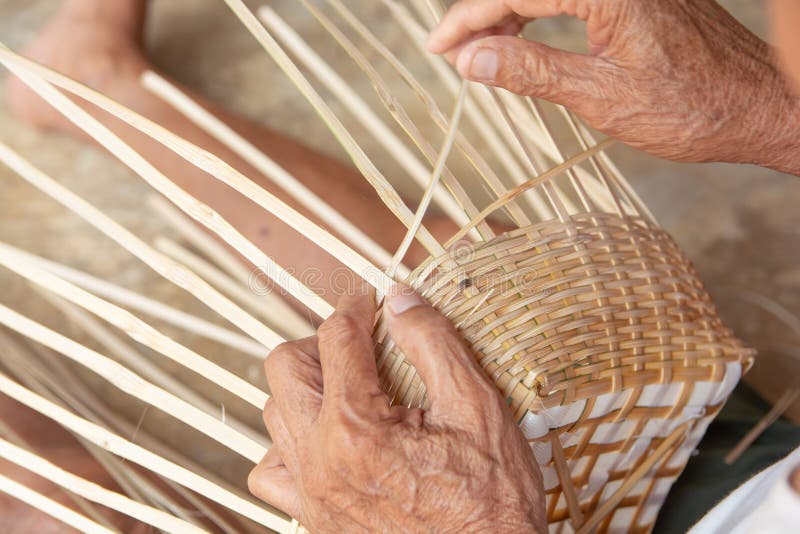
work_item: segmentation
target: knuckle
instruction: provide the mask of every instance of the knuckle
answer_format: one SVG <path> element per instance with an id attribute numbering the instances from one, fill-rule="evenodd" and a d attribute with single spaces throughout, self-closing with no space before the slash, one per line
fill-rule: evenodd
<path id="1" fill-rule="evenodd" d="M 268 381 L 272 378 L 279 376 L 284 373 L 288 364 L 293 360 L 297 353 L 298 349 L 293 341 L 280 344 L 270 352 L 264 363 L 265 373 Z"/>
<path id="2" fill-rule="evenodd" d="M 247 480 L 247 487 L 251 494 L 263 499 L 264 498 L 263 487 L 263 480 L 262 467 L 258 465 L 250 471 Z"/>
<path id="3" fill-rule="evenodd" d="M 318 331 L 318 336 L 321 344 L 328 345 L 339 345 L 348 342 L 351 338 L 363 329 L 356 319 L 349 315 L 341 313 L 335 313 L 321 325 Z"/>

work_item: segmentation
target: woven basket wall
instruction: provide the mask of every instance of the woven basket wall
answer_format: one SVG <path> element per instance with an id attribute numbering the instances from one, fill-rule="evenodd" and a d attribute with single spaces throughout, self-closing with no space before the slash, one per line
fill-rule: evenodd
<path id="1" fill-rule="evenodd" d="M 692 266 L 667 233 L 642 219 L 599 213 L 574 215 L 568 222 L 545 222 L 504 234 L 489 242 L 454 248 L 448 256 L 429 260 L 412 275 L 414 285 L 438 308 L 454 321 L 510 405 L 543 470 L 551 532 L 573 532 L 591 517 L 600 531 L 624 532 L 650 531 L 665 496 L 713 418 L 752 361 L 753 351 L 744 347 L 721 322 Z M 383 385 L 396 404 L 425 406 L 424 385 L 390 340 L 384 340 L 378 363 Z"/>

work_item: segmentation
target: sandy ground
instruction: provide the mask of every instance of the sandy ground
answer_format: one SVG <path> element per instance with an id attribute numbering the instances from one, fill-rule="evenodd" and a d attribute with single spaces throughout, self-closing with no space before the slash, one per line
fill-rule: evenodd
<path id="1" fill-rule="evenodd" d="M 694 261 L 728 324 L 746 341 L 760 350 L 759 362 L 748 379 L 761 385 L 762 393 L 773 401 L 800 370 L 798 334 L 756 302 L 762 301 L 800 315 L 800 179 L 749 166 L 672 164 L 621 146 L 611 152 L 640 195 Z M 151 58 L 164 72 L 240 113 L 286 133 L 324 151 L 342 156 L 328 132 L 220 0 L 155 0 L 147 41 Z M 212 320 L 218 320 L 191 296 L 158 277 L 138 261 L 3 167 L 0 171 L 0 240 L 74 266 Z M 172 232 L 142 205 L 148 187 L 106 153 L 64 136 L 35 130 L 9 116 L 0 99 L 0 138 L 147 241 Z M 109 400 L 142 424 L 142 428 L 157 433 L 228 476 L 241 479 L 247 466 L 224 455 L 203 440 L 185 438 L 185 431 L 165 415 L 114 394 Z M 25 44 L 58 5 L 58 0 L 0 0 L 0 40 L 15 50 Z M 92 346 L 97 346 L 10 272 L 0 270 L 0 301 Z M 202 340 L 180 334 L 180 340 L 244 376 L 260 381 L 260 362 Z M 538 23 L 532 33 L 548 42 L 569 47 L 581 45 L 580 25 L 561 19 Z M 259 416 L 175 366 L 166 363 L 166 369 L 210 395 L 229 412 L 259 425 Z M 329 43 L 319 28 L 299 13 L 293 0 L 269 2 L 314 44 Z M 402 42 L 402 34 L 388 25 L 372 1 L 349 2 L 389 44 Z M 741 0 L 723 2 L 749 26 L 763 35 L 759 3 Z M 345 73 L 358 88 L 367 85 L 357 80 L 355 66 Z M 342 59 L 332 46 L 321 48 L 331 60 Z M 90 380 L 100 393 L 110 389 L 97 380 Z M 398 182 L 400 190 L 412 191 L 406 183 Z M 418 105 L 411 116 L 424 114 Z M 800 404 L 793 412 L 800 417 Z"/>

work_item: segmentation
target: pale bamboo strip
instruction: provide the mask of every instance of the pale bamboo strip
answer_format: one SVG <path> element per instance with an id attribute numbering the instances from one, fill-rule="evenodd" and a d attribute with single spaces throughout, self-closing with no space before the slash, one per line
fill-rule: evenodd
<path id="1" fill-rule="evenodd" d="M 418 185 L 424 188 L 428 185 L 430 172 L 392 131 L 386 125 L 356 91 L 327 63 L 269 6 L 261 6 L 258 11 L 259 17 L 290 52 L 302 62 L 308 70 L 323 83 L 386 150 L 388 154 L 398 162 Z M 438 185 L 434 190 L 433 200 L 459 227 L 470 220 L 464 210 L 442 186 Z"/>
<path id="2" fill-rule="evenodd" d="M 468 82 L 464 81 L 456 103 L 454 111 L 450 121 L 450 129 L 446 137 L 438 159 L 422 199 L 417 209 L 413 225 L 407 232 L 392 261 L 389 273 L 391 277 L 396 267 L 400 264 L 407 253 L 414 239 L 414 235 L 421 225 L 423 218 L 429 207 L 435 188 L 439 181 L 453 146 L 454 139 L 460 123 Z"/>
<path id="3" fill-rule="evenodd" d="M 532 98 L 523 98 L 505 91 L 499 91 L 501 98 L 509 107 L 510 113 L 516 119 L 522 121 L 520 131 L 539 148 L 539 152 L 548 159 L 550 163 L 545 162 L 545 166 L 562 163 L 566 157 L 556 142 L 551 128 L 542 111 L 539 103 Z M 585 206 L 589 202 L 598 205 L 605 211 L 613 212 L 619 202 L 618 196 L 613 194 L 610 184 L 600 168 L 598 159 L 596 155 L 589 160 L 596 171 L 597 177 L 579 165 L 569 170 L 570 181 Z M 566 116 L 569 125 L 584 150 L 589 146 L 577 130 L 577 125 L 572 123 L 572 115 L 561 106 L 555 106 Z M 591 207 L 586 211 L 594 211 Z"/>
<path id="4" fill-rule="evenodd" d="M 112 491 L 62 469 L 56 465 L 33 453 L 14 445 L 8 441 L 0 438 L 0 456 L 13 463 L 95 503 L 100 504 L 152 526 L 170 532 L 206 532 L 206 531 L 164 512 L 140 503 L 121 494 Z"/>
<path id="5" fill-rule="evenodd" d="M 557 143 L 554 136 L 549 123 L 544 115 L 538 102 L 532 99 L 526 99 L 529 105 L 528 107 L 536 120 L 536 123 L 543 133 L 547 146 L 551 147 L 557 156 L 556 164 L 562 163 L 567 159 L 564 153 Z M 578 167 L 574 167 L 567 170 L 566 172 L 586 212 L 591 212 L 596 211 L 595 203 L 595 199 L 588 195 L 581 179 L 577 174 Z M 532 128 L 522 128 L 524 132 Z M 592 179 L 586 181 L 594 183 Z M 528 114 L 525 114 L 526 119 Z"/>
<path id="6" fill-rule="evenodd" d="M 258 294 L 239 283 L 210 263 L 170 239 L 163 237 L 157 237 L 154 243 L 155 248 L 166 254 L 191 269 L 204 279 L 255 314 L 260 316 L 291 339 L 304 338 L 315 334 L 315 330 L 312 325 L 288 306 L 282 306 L 278 309 L 274 309 L 276 302 L 285 302 L 275 293 Z M 291 326 L 284 329 L 282 324 L 275 324 L 287 308 L 291 309 L 297 320 L 293 320 Z"/>
<path id="7" fill-rule="evenodd" d="M 283 338 L 271 330 L 224 296 L 188 269 L 155 250 L 129 231 L 101 212 L 89 203 L 34 167 L 6 145 L 0 141 L 0 161 L 2 161 L 30 183 L 81 217 L 141 260 L 165 278 L 199 298 L 202 302 L 220 314 L 267 347 L 272 348 L 283 342 Z"/>
<path id="8" fill-rule="evenodd" d="M 485 208 L 477 217 L 453 236 L 446 244 L 447 247 L 461 239 L 478 220 L 484 219 L 490 214 L 529 189 L 537 186 L 595 154 L 600 153 L 616 141 L 612 138 L 607 138 L 596 145 L 572 157 L 561 164 L 554 167 L 527 182 L 512 189 Z"/>
<path id="9" fill-rule="evenodd" d="M 111 332 L 102 324 L 83 309 L 43 289 L 34 288 L 47 300 L 76 325 L 99 342 L 115 358 L 157 385 L 174 394 L 210 415 L 215 416 L 219 414 L 219 407 L 215 405 L 192 389 L 173 377 L 163 369 L 132 348 Z M 266 447 L 272 444 L 264 438 L 263 432 L 256 431 L 236 418 L 227 415 L 225 422 L 233 428 Z"/>
<path id="10" fill-rule="evenodd" d="M 103 526 L 26 486 L 0 474 L 0 490 L 8 495 L 21 501 L 80 531 L 92 534 L 115 534 L 115 531 Z"/>
<path id="11" fill-rule="evenodd" d="M 97 423 L 100 419 L 93 410 L 73 396 L 87 390 L 82 384 L 78 384 L 69 370 L 64 368 L 63 362 L 53 358 L 46 358 L 44 352 L 39 352 L 39 358 L 31 357 L 30 353 L 20 355 L 18 346 L 0 332 L 0 341 L 4 343 L 5 357 L 12 356 L 13 372 L 28 388 L 63 407 L 68 406 L 82 416 Z M 148 499 L 161 510 L 173 510 L 177 516 L 195 525 L 197 521 L 172 499 L 149 481 L 116 457 L 79 436 L 74 436 L 101 465 L 122 489 L 131 497 L 142 502 Z M 46 369 L 42 367 L 42 359 L 47 359 L 50 366 Z M 93 409 L 104 408 L 96 402 L 92 402 Z M 52 378 L 58 375 L 58 380 Z"/>
<path id="12" fill-rule="evenodd" d="M 610 172 L 612 181 L 617 185 L 626 196 L 631 205 L 633 213 L 641 216 L 653 223 L 657 224 L 656 218 L 641 198 L 636 192 L 605 151 L 598 154 L 598 158 Z M 596 140 L 586 126 L 578 121 L 578 126 L 582 134 L 590 144 L 594 144 Z"/>
<path id="13" fill-rule="evenodd" d="M 429 115 L 443 132 L 447 131 L 448 127 L 446 118 L 430 94 L 416 79 L 405 66 L 340 0 L 328 0 L 346 22 L 386 60 L 409 86 L 424 105 Z M 456 145 L 475 169 L 487 185 L 498 195 L 507 190 L 491 167 L 464 135 L 459 132 L 456 138 Z M 493 132 L 486 128 L 486 122 L 475 118 L 473 107 L 468 98 L 465 110 L 480 134 L 485 136 L 490 147 L 498 149 L 504 146 L 493 137 Z M 530 223 L 527 217 L 514 202 L 506 207 L 511 218 L 521 227 Z M 419 131 L 407 115 L 392 113 L 411 136 L 411 132 Z M 402 110 L 393 99 L 385 97 L 385 106 L 391 111 Z M 379 92 L 380 97 L 384 92 L 390 94 L 387 88 Z M 475 212 L 466 210 L 473 218 Z M 455 96 L 457 90 L 457 84 L 452 92 Z M 329 32 L 336 38 L 337 37 L 330 28 Z M 348 50 L 355 60 L 355 54 Z M 402 26 L 406 21 L 399 20 Z M 428 53 L 423 50 L 423 54 L 427 57 Z M 500 161 L 507 161 L 499 156 Z M 380 87 L 386 87 L 383 82 Z"/>
<path id="14" fill-rule="evenodd" d="M 243 531 L 241 523 L 238 527 L 233 526 L 229 521 L 216 511 L 203 500 L 188 489 L 167 479 L 161 478 L 171 489 L 222 530 L 226 534 L 238 534 Z"/>
<path id="15" fill-rule="evenodd" d="M 256 463 L 263 457 L 266 451 L 264 447 L 215 418 L 205 413 L 168 392 L 143 379 L 120 364 L 33 321 L 0 304 L 0 323 L 76 361 L 107 380 L 123 391 L 159 409 L 166 409 L 169 414 L 203 433 L 246 458 Z"/>
<path id="16" fill-rule="evenodd" d="M 0 244 L 0 264 L 12 271 L 47 290 L 52 292 L 94 314 L 117 327 L 133 339 L 191 370 L 211 381 L 259 409 L 263 408 L 269 396 L 264 392 L 220 366 L 210 361 L 166 336 L 131 313 L 97 297 L 44 270 L 39 268 Z M 134 360 L 134 365 L 142 365 Z"/>
<path id="17" fill-rule="evenodd" d="M 539 120 L 538 110 L 534 109 L 533 115 L 528 111 L 539 106 L 530 98 L 523 98 L 505 91 L 497 91 L 492 89 L 505 103 L 509 108 L 510 115 L 517 120 L 524 121 L 524 125 L 520 128 L 520 132 L 533 143 L 537 149 L 536 154 L 541 169 L 549 165 L 541 160 L 540 154 L 548 158 L 552 164 L 560 164 L 564 159 L 560 153 L 559 147 L 550 142 L 551 135 L 546 125 Z M 612 205 L 616 198 L 608 187 L 607 183 L 595 181 L 591 174 L 579 165 L 570 170 L 575 173 L 583 186 L 592 193 L 591 200 L 600 204 L 605 210 L 614 210 Z M 593 157 L 591 162 L 596 163 L 598 157 Z M 587 145 L 582 141 L 582 149 L 586 149 Z M 490 88 L 484 88 L 488 92 Z M 524 105 L 527 100 L 528 106 Z"/>
<path id="18" fill-rule="evenodd" d="M 273 280 L 294 295 L 310 309 L 324 318 L 332 312 L 332 307 L 318 295 L 307 288 L 245 237 L 209 206 L 200 202 L 174 183 L 138 153 L 101 123 L 52 86 L 49 80 L 86 99 L 155 139 L 191 163 L 235 189 L 265 208 L 302 231 L 327 241 L 317 243 L 323 250 L 336 251 L 340 259 L 346 258 L 367 265 L 358 274 L 376 269 L 344 244 L 212 154 L 197 147 L 129 109 L 77 82 L 0 47 L 0 60 L 29 87 L 151 185 L 196 220 L 216 233 Z"/>
<path id="19" fill-rule="evenodd" d="M 235 349 L 261 360 L 266 356 L 268 349 L 262 345 L 246 337 L 205 320 L 176 309 L 88 274 L 40 257 L 3 243 L 4 247 L 9 248 L 29 262 L 95 294 L 154 317 L 198 335 Z"/>
<path id="20" fill-rule="evenodd" d="M 375 90 L 375 94 L 381 102 L 386 110 L 414 143 L 431 165 L 435 164 L 437 154 L 435 149 L 422 133 L 419 128 L 410 117 L 400 101 L 392 93 L 392 89 L 360 50 L 322 11 L 306 0 L 301 0 L 307 11 L 313 15 L 321 25 L 350 57 L 367 77 Z M 445 168 L 442 179 L 443 183 L 461 206 L 468 220 L 478 212 L 474 203 L 455 176 L 449 169 Z M 489 239 L 495 235 L 488 225 L 481 225 L 469 235 L 474 240 Z M 463 136 L 458 136 L 457 140 L 460 148 Z"/>
<path id="21" fill-rule="evenodd" d="M 94 443 L 102 448 L 174 481 L 264 526 L 280 532 L 288 532 L 290 525 L 289 521 L 231 493 L 223 488 L 119 436 L 75 415 L 12 381 L 5 374 L 0 374 L 0 391 L 57 422 L 62 426 Z"/>
<path id="22" fill-rule="evenodd" d="M 8 336 L 0 332 L 0 344 L 3 350 L 0 359 L 4 360 L 13 375 L 24 385 L 38 394 L 63 407 L 69 407 L 89 419 L 96 419 L 95 415 L 79 402 L 65 386 L 65 382 L 72 382 L 69 378 L 71 373 L 61 374 L 65 369 L 58 364 L 46 369 L 42 367 L 42 359 L 33 356 L 31 352 L 21 352 L 20 346 Z M 84 440 L 79 436 L 74 436 L 81 444 L 98 462 L 114 480 L 130 497 L 143 501 L 145 496 L 139 491 L 143 484 L 133 482 L 133 474 L 127 465 L 112 465 L 110 459 L 116 457 L 106 456 L 107 452 L 97 448 L 92 444 Z M 57 363 L 51 360 L 50 365 Z M 58 375 L 58 380 L 53 378 Z"/>
<path id="23" fill-rule="evenodd" d="M 115 530 L 108 518 L 95 508 L 94 504 L 66 488 L 61 489 L 73 503 L 92 520 L 109 529 Z M 31 445 L 18 434 L 0 418 L 0 436 L 21 447 L 32 449 Z M 0 354 L 0 359 L 2 359 L 2 354 Z"/>
<path id="24" fill-rule="evenodd" d="M 97 297 L 24 260 L 0 244 L 0 264 L 17 274 L 95 315 L 120 329 L 133 339 L 204 377 L 257 408 L 262 409 L 269 396 L 264 392 L 220 366 L 178 343 L 127 311 Z M 132 361 L 126 358 L 125 364 L 141 367 L 140 358 Z M 153 372 L 152 366 L 147 366 L 146 371 Z M 156 373 L 155 379 L 161 379 L 161 373 Z"/>
<path id="25" fill-rule="evenodd" d="M 541 174 L 541 167 L 536 162 L 539 155 L 535 153 L 532 146 L 526 142 L 520 131 L 516 122 L 510 115 L 507 108 L 500 99 L 496 90 L 492 89 L 488 89 L 498 110 L 513 134 L 514 139 L 523 151 L 531 168 L 537 176 Z M 542 188 L 552 208 L 555 212 L 559 220 L 563 222 L 569 217 L 570 212 L 574 213 L 578 211 L 572 206 L 569 199 L 552 180 L 541 182 Z M 572 169 L 570 167 L 564 170 Z"/>
<path id="26" fill-rule="evenodd" d="M 238 489 L 188 458 L 178 454 L 148 434 L 130 423 L 111 410 L 91 393 L 91 389 L 74 374 L 61 358 L 40 345 L 34 344 L 30 348 L 39 358 L 17 359 L 14 369 L 26 368 L 35 383 L 27 382 L 37 393 L 56 403 L 68 406 L 78 414 L 96 424 L 101 424 L 126 435 L 135 435 L 137 442 L 151 451 L 189 469 L 206 479 L 241 497 Z M 98 452 L 103 453 L 95 456 L 104 466 L 108 466 L 130 480 L 129 487 L 138 493 L 136 488 L 140 488 L 147 493 L 155 504 L 166 509 L 181 509 L 170 497 L 162 492 L 149 481 L 116 457 L 88 442 L 79 436 L 75 436 L 94 454 Z M 184 520 L 195 521 L 190 515 L 182 514 Z M 0 336 L 0 340 L 10 341 L 7 337 Z"/>
<path id="27" fill-rule="evenodd" d="M 592 179 L 588 172 L 584 171 L 581 167 L 576 167 L 579 176 L 585 175 L 587 187 L 592 193 L 593 201 L 599 204 L 601 208 L 611 213 L 615 212 L 622 217 L 625 213 L 622 207 L 620 198 L 613 193 L 608 174 L 596 155 L 589 159 L 597 178 Z M 589 145 L 579 129 L 577 119 L 572 113 L 562 106 L 556 106 L 560 113 L 564 116 L 568 123 L 573 134 L 578 141 L 582 150 L 586 150 Z"/>
<path id="28" fill-rule="evenodd" d="M 532 174 L 521 166 L 525 159 L 514 140 L 510 130 L 496 111 L 485 87 L 475 85 L 471 88 L 474 99 L 468 96 L 465 113 L 477 132 L 495 155 L 496 160 L 505 168 L 507 174 L 514 183 L 521 183 Z M 459 79 L 442 59 L 429 53 L 425 45 L 427 33 L 411 15 L 405 5 L 393 0 L 382 0 L 383 4 L 387 7 L 442 83 L 454 95 L 458 92 Z M 552 210 L 536 190 L 532 190 L 525 198 L 533 211 L 540 220 L 547 220 L 551 218 Z M 496 195 L 501 195 L 508 190 L 501 182 L 492 180 L 487 182 Z M 527 218 L 517 221 L 518 226 L 526 226 L 531 223 Z M 506 138 L 505 142 L 498 137 L 497 131 Z M 340 0 L 329 0 L 329 2 L 341 3 Z M 517 151 L 512 153 L 509 147 Z M 386 49 L 387 55 L 392 53 Z"/>
<path id="29" fill-rule="evenodd" d="M 391 258 L 391 254 L 290 173 L 238 133 L 194 101 L 174 85 L 153 71 L 147 71 L 142 76 L 141 80 L 144 87 L 171 105 L 195 124 L 234 152 L 320 218 L 325 223 L 349 241 L 380 266 L 386 265 Z"/>
<path id="30" fill-rule="evenodd" d="M 414 215 L 405 204 L 391 185 L 370 160 L 331 110 L 276 41 L 241 0 L 225 0 L 226 3 L 255 38 L 296 86 L 300 93 L 305 97 L 347 152 L 356 166 L 375 189 L 384 203 L 406 227 L 410 225 Z M 439 255 L 443 250 L 427 229 L 423 227 L 417 234 L 421 243 L 432 255 Z"/>
<path id="31" fill-rule="evenodd" d="M 162 510 L 168 510 L 184 521 L 200 526 L 196 519 L 187 511 L 169 496 L 164 493 L 149 480 L 142 476 L 116 457 L 79 436 L 74 436 L 103 467 L 129 496 L 141 502 L 148 500 Z M 53 372 L 37 368 L 31 368 L 32 361 L 18 360 L 14 363 L 14 372 L 23 383 L 35 392 L 62 407 L 68 406 L 87 419 L 97 422 L 97 416 L 73 396 L 68 390 L 52 379 Z M 60 375 L 61 380 L 67 375 Z M 80 391 L 73 388 L 72 391 Z"/>
<path id="32" fill-rule="evenodd" d="M 218 265 L 242 284 L 249 286 L 253 272 L 222 243 L 214 239 L 205 232 L 189 217 L 162 196 L 155 193 L 147 196 L 147 203 L 155 211 L 177 231 L 190 244 L 212 261 Z"/>

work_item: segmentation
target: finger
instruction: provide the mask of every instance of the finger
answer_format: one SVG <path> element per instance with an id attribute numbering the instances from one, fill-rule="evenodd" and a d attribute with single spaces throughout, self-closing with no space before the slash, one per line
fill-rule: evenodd
<path id="1" fill-rule="evenodd" d="M 305 442 L 308 432 L 319 414 L 322 398 L 322 370 L 320 365 L 316 338 L 313 337 L 280 345 L 270 353 L 265 363 L 265 369 L 272 397 L 282 415 L 288 432 L 296 442 Z"/>
<path id="2" fill-rule="evenodd" d="M 494 27 L 500 27 L 514 22 L 520 27 L 529 20 L 533 18 L 557 16 L 562 13 L 562 2 L 551 0 L 532 0 L 525 1 L 503 0 L 461 0 L 451 7 L 434 30 L 430 34 L 427 45 L 430 52 L 438 54 L 444 53 L 453 47 L 460 44 L 474 33 Z M 576 9 L 574 14 L 579 16 L 584 15 Z"/>
<path id="3" fill-rule="evenodd" d="M 421 297 L 406 286 L 396 285 L 389 296 L 385 307 L 390 336 L 408 359 L 416 368 L 426 386 L 431 412 L 436 415 L 442 415 L 456 405 L 462 406 L 466 403 L 477 409 L 484 403 L 499 398 L 495 387 L 477 363 L 476 357 L 466 345 L 462 337 L 448 319 L 431 306 Z"/>
<path id="4" fill-rule="evenodd" d="M 318 331 L 320 360 L 323 374 L 323 402 L 325 406 L 343 404 L 357 411 L 369 411 L 389 404 L 379 386 L 372 332 L 375 320 L 375 306 L 374 297 L 371 292 L 366 295 L 346 295 L 341 297 L 336 310 L 333 315 L 322 324 Z"/>
<path id="5" fill-rule="evenodd" d="M 270 450 L 274 450 L 280 454 L 283 462 L 294 476 L 298 473 L 297 450 L 297 445 L 294 439 L 290 435 L 277 404 L 271 398 L 265 406 L 262 415 L 263 420 L 269 434 L 273 442 L 273 445 Z"/>
<path id="6" fill-rule="evenodd" d="M 516 22 L 511 22 L 501 26 L 479 31 L 471 35 L 460 43 L 444 53 L 445 59 L 454 65 L 461 51 L 472 42 L 486 37 L 500 35 L 515 36 L 522 30 L 523 24 Z"/>
<path id="7" fill-rule="evenodd" d="M 248 478 L 248 488 L 253 495 L 295 518 L 299 518 L 299 497 L 294 477 L 288 470 L 277 450 L 273 448 L 269 450 L 261 461 L 251 472 Z"/>
<path id="8" fill-rule="evenodd" d="M 461 51 L 456 62 L 456 68 L 464 78 L 490 85 L 504 88 L 516 94 L 543 98 L 574 109 L 586 103 L 587 99 L 594 96 L 607 80 L 608 67 L 604 59 L 564 51 L 518 37 L 494 36 L 472 42 Z"/>

